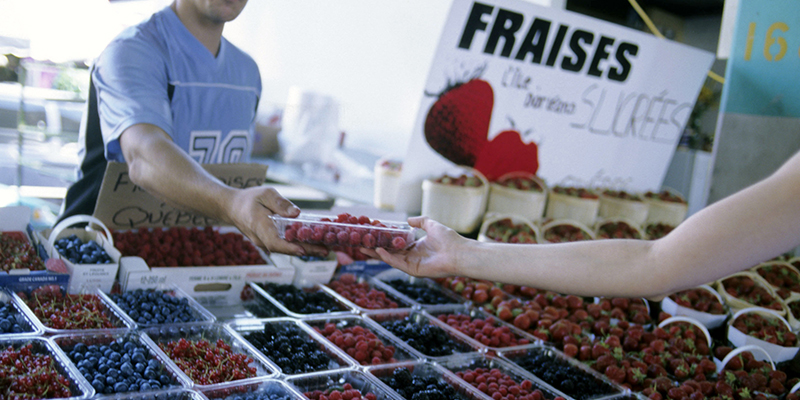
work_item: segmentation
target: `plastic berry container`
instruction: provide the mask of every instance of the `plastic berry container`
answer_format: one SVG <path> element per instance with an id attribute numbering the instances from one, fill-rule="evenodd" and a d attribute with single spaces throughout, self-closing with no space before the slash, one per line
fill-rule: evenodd
<path id="1" fill-rule="evenodd" d="M 412 276 L 402 271 L 395 269 L 390 269 L 375 276 L 372 282 L 377 288 L 393 294 L 397 297 L 405 300 L 412 305 L 412 308 L 422 308 L 420 309 L 446 307 L 461 308 L 465 307 L 466 299 L 451 291 L 445 289 L 431 279 Z"/>
<path id="2" fill-rule="evenodd" d="M 79 372 L 83 366 L 80 361 L 73 359 L 71 354 L 79 344 L 87 347 L 92 346 L 109 346 L 118 341 L 130 342 L 143 347 L 149 352 L 140 362 L 147 366 L 151 363 L 157 366 L 156 377 L 151 379 L 161 380 L 163 375 L 170 379 L 166 382 L 160 382 L 161 386 L 151 390 L 134 390 L 117 393 L 101 391 L 101 388 L 95 387 L 95 397 L 106 397 L 113 398 L 119 395 L 134 393 L 139 391 L 154 394 L 160 391 L 182 388 L 187 388 L 191 386 L 191 381 L 166 358 L 163 353 L 157 350 L 157 346 L 145 335 L 137 331 L 129 331 L 125 333 L 105 333 L 99 332 L 89 333 L 56 335 L 50 339 L 60 348 Z M 94 386 L 91 378 L 82 373 L 83 377 Z M 121 347 L 117 352 L 125 353 Z M 133 365 L 135 360 L 130 360 Z M 102 382 L 105 386 L 107 382 Z"/>
<path id="3" fill-rule="evenodd" d="M 53 370 L 66 379 L 69 386 L 70 396 L 59 399 L 70 400 L 79 400 L 91 398 L 95 395 L 95 391 L 90 384 L 64 355 L 53 341 L 47 338 L 0 338 L 0 356 L 10 349 L 16 353 L 31 344 L 31 353 L 38 356 L 49 356 L 52 363 Z M 10 388 L 4 388 L 3 394 L 8 396 Z M 33 378 L 36 376 L 30 375 L 25 376 Z"/>
<path id="4" fill-rule="evenodd" d="M 284 315 L 300 319 L 322 314 L 329 316 L 340 316 L 352 314 L 356 311 L 353 305 L 328 291 L 323 286 L 318 284 L 310 287 L 297 288 L 305 293 L 319 293 L 315 296 L 321 296 L 329 307 L 325 307 L 328 309 L 323 313 L 307 313 L 295 312 L 301 310 L 291 310 L 289 305 L 283 303 L 270 292 L 270 286 L 249 282 L 248 284 L 253 290 L 258 298 L 264 299 L 274 306 Z"/>
<path id="5" fill-rule="evenodd" d="M 383 221 L 372 220 L 364 216 L 359 217 L 350 215 L 348 222 L 336 222 L 340 217 L 309 214 L 302 214 L 295 218 L 288 218 L 274 215 L 270 217 L 273 221 L 281 238 L 291 242 L 296 242 L 323 245 L 334 249 L 338 246 L 374 249 L 380 246 L 388 251 L 399 251 L 405 249 L 415 241 L 415 230 L 405 222 Z"/>
<path id="6" fill-rule="evenodd" d="M 413 303 L 403 296 L 398 296 L 390 291 L 384 291 L 376 282 L 375 278 L 362 275 L 357 275 L 350 273 L 341 273 L 334 276 L 333 280 L 322 287 L 329 293 L 338 298 L 357 312 L 363 312 L 371 310 L 384 309 L 412 308 Z"/>
<path id="7" fill-rule="evenodd" d="M 391 390 L 371 375 L 359 370 L 345 370 L 331 372 L 311 374 L 289 378 L 285 381 L 298 392 L 302 394 L 304 399 L 314 399 L 319 398 L 313 394 L 321 394 L 328 393 L 335 390 L 340 391 L 344 390 L 349 387 L 349 390 L 357 390 L 361 395 L 361 399 L 386 400 L 404 400 L 397 393 Z M 367 395 L 371 392 L 375 397 Z"/>
<path id="8" fill-rule="evenodd" d="M 267 378 L 273 378 L 278 376 L 279 368 L 275 365 L 230 327 L 219 323 L 208 325 L 177 325 L 146 328 L 142 331 L 156 344 L 157 352 L 162 352 L 164 357 L 185 375 L 187 379 L 193 382 L 193 388 L 200 390 L 215 387 L 226 382 L 233 381 L 244 384 L 258 381 Z M 195 347 L 204 341 L 209 343 L 209 347 L 216 347 L 220 340 L 230 347 L 229 353 L 242 355 L 246 357 L 247 367 L 256 370 L 240 379 L 230 379 L 214 382 L 215 378 L 207 383 L 200 383 L 201 379 L 194 377 L 192 371 L 186 371 L 181 366 L 181 361 L 178 356 L 169 350 L 170 343 L 185 340 Z"/>
<path id="9" fill-rule="evenodd" d="M 481 352 L 499 352 L 530 347 L 535 344 L 541 344 L 540 340 L 524 331 L 480 309 L 473 308 L 464 310 L 430 310 L 426 311 L 438 325 L 450 330 L 471 344 Z M 465 321 L 469 320 L 470 327 L 474 328 L 472 335 L 469 330 L 452 325 L 448 322 L 451 316 L 457 319 Z M 502 336 L 503 332 L 508 335 L 507 344 L 502 342 L 507 339 Z M 484 326 L 491 326 L 493 328 L 484 330 Z M 496 329 L 500 329 L 502 333 L 497 334 Z M 484 323 L 476 321 L 481 319 Z M 485 324 L 491 321 L 490 325 Z M 494 341 L 496 336 L 498 340 Z"/>
<path id="10" fill-rule="evenodd" d="M 412 378 L 432 379 L 438 386 L 449 386 L 453 388 L 455 392 L 455 396 L 447 400 L 474 400 L 483 399 L 483 396 L 477 389 L 455 377 L 446 370 L 432 362 L 415 361 L 388 366 L 383 366 L 367 367 L 366 372 L 375 378 L 381 381 L 381 383 L 396 393 L 402 398 L 409 400 L 413 398 L 413 393 L 402 393 L 399 389 L 403 388 L 395 381 L 395 387 L 392 386 L 392 382 L 397 370 L 407 369 Z"/>
<path id="11" fill-rule="evenodd" d="M 20 292 L 14 293 L 16 300 L 25 306 L 26 312 L 35 317 L 41 326 L 45 335 L 74 334 L 99 331 L 108 332 L 122 332 L 137 328 L 137 324 L 132 320 L 120 309 L 99 289 L 91 290 L 83 294 L 68 294 L 63 287 L 52 285 L 38 288 L 30 292 Z M 88 324 L 84 327 L 68 327 L 60 328 L 43 315 L 48 311 L 41 309 L 42 305 L 31 299 L 30 296 L 46 296 L 52 295 L 68 297 L 77 304 L 84 304 L 88 302 L 96 304 L 101 313 L 87 312 L 86 317 L 100 318 L 109 322 L 107 326 L 96 323 Z M 74 314 L 69 317 L 74 318 Z M 46 290 L 46 292 L 38 290 Z"/>
<path id="12" fill-rule="evenodd" d="M 4 313 L 0 313 L 0 338 L 19 338 L 41 336 L 44 332 L 43 327 L 36 317 L 30 314 L 25 305 L 19 302 L 19 299 L 9 292 L 0 289 L 0 310 L 4 309 L 8 314 L 7 318 L 3 318 Z M 13 332 L 12 330 L 15 323 L 19 326 L 20 332 Z M 5 320 L 9 321 L 6 323 L 2 322 Z"/>
<path id="13" fill-rule="evenodd" d="M 193 324 L 209 324 L 216 321 L 216 316 L 206 309 L 187 293 L 175 285 L 160 285 L 153 289 L 138 289 L 120 294 L 111 294 L 107 295 L 130 319 L 136 322 L 139 327 L 147 327 L 156 325 Z M 139 319 L 135 317 L 141 317 L 142 300 L 145 303 L 151 303 L 159 300 L 159 298 L 172 302 L 172 304 L 183 308 L 184 313 L 188 320 L 180 322 L 148 323 L 146 319 Z M 128 299 L 128 301 L 123 297 L 127 294 L 140 295 L 146 295 L 148 299 L 136 298 Z M 140 309 L 131 309 L 129 306 L 132 301 Z"/>
<path id="14" fill-rule="evenodd" d="M 161 391 L 154 393 L 140 392 L 123 394 L 119 394 L 112 397 L 108 397 L 109 399 L 120 400 L 208 400 L 201 393 L 194 390 L 182 388 L 183 389 L 173 389 L 165 391 Z M 107 397 L 98 397 L 97 398 L 103 399 Z"/>
<path id="15" fill-rule="evenodd" d="M 597 372 L 580 362 L 549 346 L 537 346 L 529 349 L 504 351 L 499 354 L 502 358 L 513 363 L 556 389 L 561 391 L 577 400 L 588 400 L 612 396 L 623 392 L 623 388 L 612 382 L 603 375 Z M 556 376 L 566 375 L 571 379 L 570 384 L 580 381 L 583 385 L 571 388 L 562 386 L 562 382 L 552 382 L 547 380 L 545 372 L 549 372 Z"/>
<path id="16" fill-rule="evenodd" d="M 302 321 L 310 326 L 313 330 L 353 359 L 354 365 L 362 366 L 391 364 L 411 360 L 420 360 L 418 353 L 389 333 L 373 321 L 355 315 L 346 317 L 332 318 L 321 318 L 307 319 Z M 370 347 L 366 350 L 364 355 L 359 354 L 360 349 L 359 340 L 354 336 L 372 337 L 380 342 L 378 347 L 373 347 L 371 342 Z M 373 353 L 376 349 L 384 353 L 379 357 Z M 347 338 L 353 337 L 354 342 Z"/>
<path id="17" fill-rule="evenodd" d="M 290 385 L 286 382 L 274 379 L 268 379 L 257 383 L 243 384 L 234 382 L 226 384 L 220 385 L 216 388 L 203 390 L 202 393 L 207 400 L 265 400 L 269 399 L 294 400 L 301 400 L 306 398 Z"/>
<path id="18" fill-rule="evenodd" d="M 257 320 L 237 320 L 229 322 L 228 325 L 259 351 L 276 364 L 280 370 L 281 377 L 292 376 L 343 369 L 353 368 L 358 365 L 337 347 L 329 342 L 322 336 L 307 325 L 294 318 L 275 318 L 277 319 Z M 279 362 L 275 359 L 276 355 L 267 353 L 260 349 L 257 344 L 252 342 L 248 337 L 252 333 L 263 332 L 265 327 L 270 325 L 275 326 L 284 326 L 295 327 L 302 332 L 299 340 L 310 343 L 316 344 L 321 351 L 327 356 L 328 360 L 327 365 L 319 370 L 299 373 L 289 373 L 282 368 Z M 294 350 L 293 346 L 290 350 Z"/>

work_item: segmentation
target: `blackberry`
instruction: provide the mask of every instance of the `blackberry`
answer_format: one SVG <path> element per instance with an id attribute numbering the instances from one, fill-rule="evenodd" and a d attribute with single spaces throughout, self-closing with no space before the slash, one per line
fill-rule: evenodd
<path id="1" fill-rule="evenodd" d="M 293 323 L 266 323 L 262 331 L 253 331 L 243 335 L 251 344 L 271 359 L 281 368 L 283 372 L 289 375 L 320 371 L 337 368 L 340 366 L 321 349 L 321 345 L 310 337 L 309 334 Z"/>
<path id="2" fill-rule="evenodd" d="M 343 311 L 336 300 L 322 290 L 308 291 L 300 289 L 290 284 L 284 284 L 266 283 L 261 285 L 269 294 L 291 311 L 298 314 L 319 314 L 340 311 Z"/>
<path id="3" fill-rule="evenodd" d="M 551 357 L 538 350 L 531 350 L 526 356 L 513 360 L 514 362 L 564 393 L 579 400 L 612 394 L 618 392 L 612 386 L 588 373 L 568 364 L 568 362 Z"/>
<path id="4" fill-rule="evenodd" d="M 256 297 L 256 298 L 249 300 L 243 302 L 243 305 L 246 311 L 247 311 L 257 318 L 267 318 L 284 317 L 287 315 L 268 300 L 262 297 Z"/>
<path id="5" fill-rule="evenodd" d="M 448 400 L 463 399 L 464 397 L 457 393 L 453 387 L 449 384 L 439 380 L 433 376 L 412 376 L 408 369 L 403 367 L 394 370 L 391 377 L 381 378 L 381 380 L 393 389 L 404 398 L 408 400 Z"/>
<path id="6" fill-rule="evenodd" d="M 0 302 L 0 334 L 20 333 L 33 331 L 29 328 L 29 325 L 23 318 L 19 312 L 11 302 L 4 303 Z"/>
<path id="7" fill-rule="evenodd" d="M 136 322 L 142 325 L 151 325 L 196 322 L 206 320 L 194 311 L 187 298 L 179 298 L 162 291 L 151 289 L 137 289 L 123 294 L 110 294 L 111 299 Z"/>
<path id="8" fill-rule="evenodd" d="M 438 289 L 422 285 L 419 285 L 400 279 L 388 281 L 385 283 L 417 302 L 423 304 L 433 304 L 437 305 L 442 304 L 455 304 L 459 302 L 445 295 Z"/>
<path id="9" fill-rule="evenodd" d="M 106 251 L 94 240 L 90 240 L 85 243 L 76 235 L 70 235 L 69 237 L 61 238 L 54 243 L 54 247 L 58 253 L 65 257 L 71 262 L 75 264 L 106 264 L 114 262 Z"/>
<path id="10" fill-rule="evenodd" d="M 415 321 L 409 316 L 401 320 L 385 321 L 380 323 L 383 327 L 408 344 L 415 349 L 426 355 L 435 357 L 448 356 L 457 353 L 469 352 L 472 350 L 468 346 L 454 342 L 448 334 L 441 328 L 429 323 L 419 323 Z"/>

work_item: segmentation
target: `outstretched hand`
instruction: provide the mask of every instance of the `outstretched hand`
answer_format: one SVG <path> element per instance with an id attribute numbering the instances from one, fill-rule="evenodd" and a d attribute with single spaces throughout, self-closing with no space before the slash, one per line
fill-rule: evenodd
<path id="1" fill-rule="evenodd" d="M 428 233 L 425 237 L 413 244 L 409 249 L 394 253 L 390 253 L 381 247 L 374 250 L 362 249 L 363 253 L 375 258 L 380 259 L 388 264 L 413 276 L 436 277 L 450 276 L 455 273 L 459 245 L 466 240 L 456 232 L 440 223 L 426 217 L 413 217 L 408 219 L 409 226 L 422 229 Z"/>

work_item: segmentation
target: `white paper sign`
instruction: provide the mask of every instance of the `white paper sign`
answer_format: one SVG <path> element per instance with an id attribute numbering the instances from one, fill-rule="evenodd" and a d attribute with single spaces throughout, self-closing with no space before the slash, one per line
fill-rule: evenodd
<path id="1" fill-rule="evenodd" d="M 460 164 L 474 167 L 492 179 L 504 171 L 521 170 L 536 173 L 550 185 L 610 188 L 633 191 L 659 189 L 674 151 L 714 57 L 711 53 L 620 26 L 567 11 L 539 6 L 520 0 L 497 0 L 480 2 L 454 0 L 432 66 L 404 164 L 397 209 L 411 213 L 419 212 L 421 205 L 421 181 L 439 175 Z"/>

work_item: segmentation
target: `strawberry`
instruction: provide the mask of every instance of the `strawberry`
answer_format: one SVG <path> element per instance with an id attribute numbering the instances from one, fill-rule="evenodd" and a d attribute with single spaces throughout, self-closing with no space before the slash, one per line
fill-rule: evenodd
<path id="1" fill-rule="evenodd" d="M 452 162 L 458 165 L 474 166 L 479 152 L 487 143 L 488 131 L 492 113 L 494 99 L 492 86 L 487 82 L 479 79 L 472 79 L 464 83 L 458 84 L 445 90 L 429 110 L 424 125 L 424 131 L 426 140 L 433 150 Z"/>
<path id="2" fill-rule="evenodd" d="M 524 171 L 533 174 L 537 172 L 539 164 L 538 161 L 538 146 L 534 141 L 528 144 L 524 143 L 520 133 L 516 130 L 511 129 L 502 132 L 496 136 L 478 153 L 475 168 L 485 175 L 488 180 L 492 181 L 510 172 Z"/>

